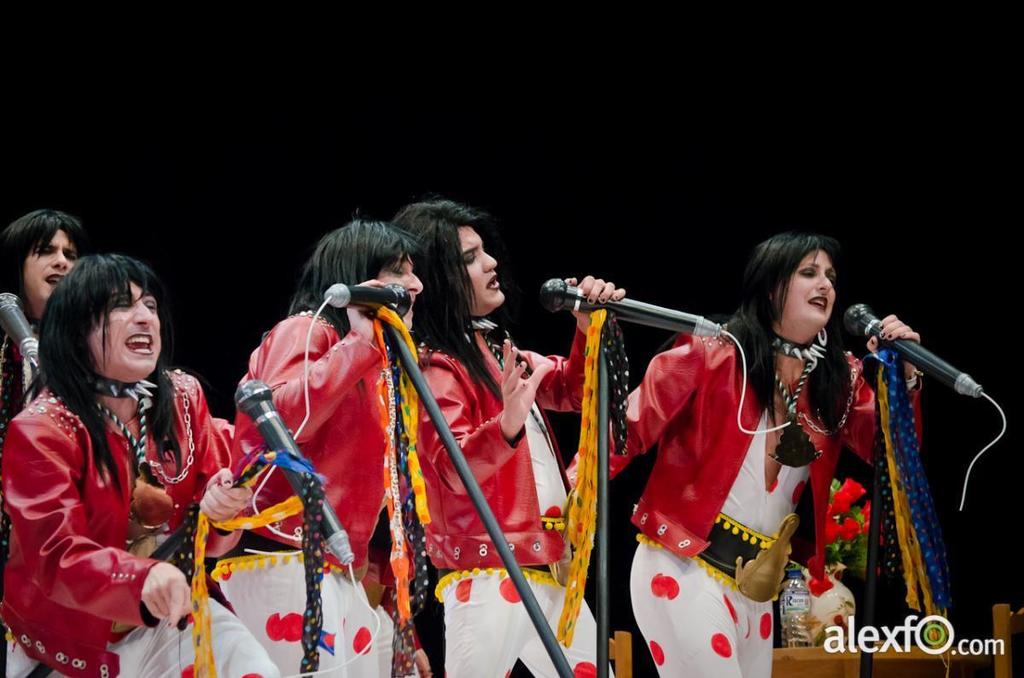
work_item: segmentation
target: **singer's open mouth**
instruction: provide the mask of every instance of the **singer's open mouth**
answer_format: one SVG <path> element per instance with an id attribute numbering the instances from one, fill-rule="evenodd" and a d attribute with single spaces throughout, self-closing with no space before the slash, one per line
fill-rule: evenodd
<path id="1" fill-rule="evenodd" d="M 810 304 L 818 307 L 823 310 L 827 310 L 828 306 L 828 302 L 826 298 L 821 296 L 817 296 L 808 301 Z"/>
<path id="2" fill-rule="evenodd" d="M 130 351 L 144 355 L 153 355 L 152 344 L 152 336 L 144 334 L 134 334 L 125 341 L 125 344 Z"/>
<path id="3" fill-rule="evenodd" d="M 495 289 L 495 290 L 500 288 L 500 283 L 496 273 L 491 280 L 487 283 L 487 289 Z"/>

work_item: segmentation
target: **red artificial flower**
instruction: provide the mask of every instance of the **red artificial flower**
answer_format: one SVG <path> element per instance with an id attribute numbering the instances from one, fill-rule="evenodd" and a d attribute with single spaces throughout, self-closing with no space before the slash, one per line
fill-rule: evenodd
<path id="1" fill-rule="evenodd" d="M 833 582 L 826 576 L 819 580 L 819 579 L 812 578 L 808 582 L 808 588 L 814 597 L 818 597 L 832 588 L 833 588 Z"/>
<path id="2" fill-rule="evenodd" d="M 825 544 L 833 544 L 840 535 L 840 525 L 833 519 L 828 519 L 825 524 Z"/>
<path id="3" fill-rule="evenodd" d="M 847 478 L 837 492 L 849 496 L 851 503 L 854 503 L 863 497 L 866 493 L 866 489 L 859 483 L 851 478 Z"/>
<path id="4" fill-rule="evenodd" d="M 839 491 L 850 494 L 852 502 L 856 502 L 866 494 L 866 490 L 860 483 L 847 477 Z"/>
<path id="5" fill-rule="evenodd" d="M 854 539 L 861 531 L 861 526 L 853 517 L 847 517 L 839 528 L 839 533 L 841 538 L 847 541 Z"/>
<path id="6" fill-rule="evenodd" d="M 852 502 L 849 495 L 845 494 L 838 490 L 833 497 L 832 504 L 832 508 L 834 515 L 840 515 L 849 512 Z"/>

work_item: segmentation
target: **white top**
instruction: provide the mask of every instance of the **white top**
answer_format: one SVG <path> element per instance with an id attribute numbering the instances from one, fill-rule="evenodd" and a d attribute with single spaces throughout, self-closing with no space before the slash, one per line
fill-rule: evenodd
<path id="1" fill-rule="evenodd" d="M 721 512 L 749 528 L 769 536 L 775 534 L 783 518 L 793 511 L 809 476 L 809 465 L 801 467 L 782 466 L 773 487 L 765 487 L 766 448 L 766 434 L 762 432 L 767 426 L 767 413 L 763 413 L 759 422 L 756 435 L 752 436 L 743 464 L 731 488 Z"/>
<path id="2" fill-rule="evenodd" d="M 557 507 L 558 513 L 553 515 L 562 515 L 567 497 L 560 470 L 554 451 L 543 426 L 543 419 L 537 406 L 533 405 L 530 415 L 526 420 L 526 435 L 531 457 L 532 468 L 535 480 L 539 508 L 542 515 L 547 515 L 551 507 Z"/>

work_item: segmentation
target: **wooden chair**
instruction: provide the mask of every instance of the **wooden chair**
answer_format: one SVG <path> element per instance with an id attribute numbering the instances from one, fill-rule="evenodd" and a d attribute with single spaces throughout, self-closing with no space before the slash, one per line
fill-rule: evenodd
<path id="1" fill-rule="evenodd" d="M 630 632 L 620 631 L 616 631 L 612 639 L 609 639 L 609 659 L 613 661 L 615 678 L 632 678 L 632 638 Z"/>
<path id="2" fill-rule="evenodd" d="M 994 678 L 1012 678 L 1013 672 L 1012 649 L 1012 637 L 1017 634 L 1024 633 L 1024 608 L 1013 613 L 1008 604 L 998 604 L 993 606 L 993 639 L 1003 640 L 1003 653 L 994 657 Z"/>

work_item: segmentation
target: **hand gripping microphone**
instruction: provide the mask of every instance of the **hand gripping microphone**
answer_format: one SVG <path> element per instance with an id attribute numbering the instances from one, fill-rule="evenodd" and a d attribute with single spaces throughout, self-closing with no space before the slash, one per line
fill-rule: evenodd
<path id="1" fill-rule="evenodd" d="M 629 299 L 592 304 L 586 301 L 577 287 L 571 286 L 561 279 L 550 279 L 541 287 L 540 300 L 543 307 L 552 312 L 562 310 L 590 312 L 594 310 L 605 309 L 613 313 L 621 320 L 676 332 L 701 336 L 718 337 L 721 331 L 721 326 L 702 317 Z"/>
<path id="2" fill-rule="evenodd" d="M 917 343 L 909 340 L 898 339 L 890 342 L 882 342 L 892 346 L 908 361 L 918 367 L 921 371 L 953 389 L 958 393 L 978 398 L 982 396 L 983 389 L 970 375 L 957 369 Z M 867 304 L 858 304 L 848 308 L 844 315 L 844 326 L 853 335 L 879 337 L 880 342 L 881 321 Z"/>

